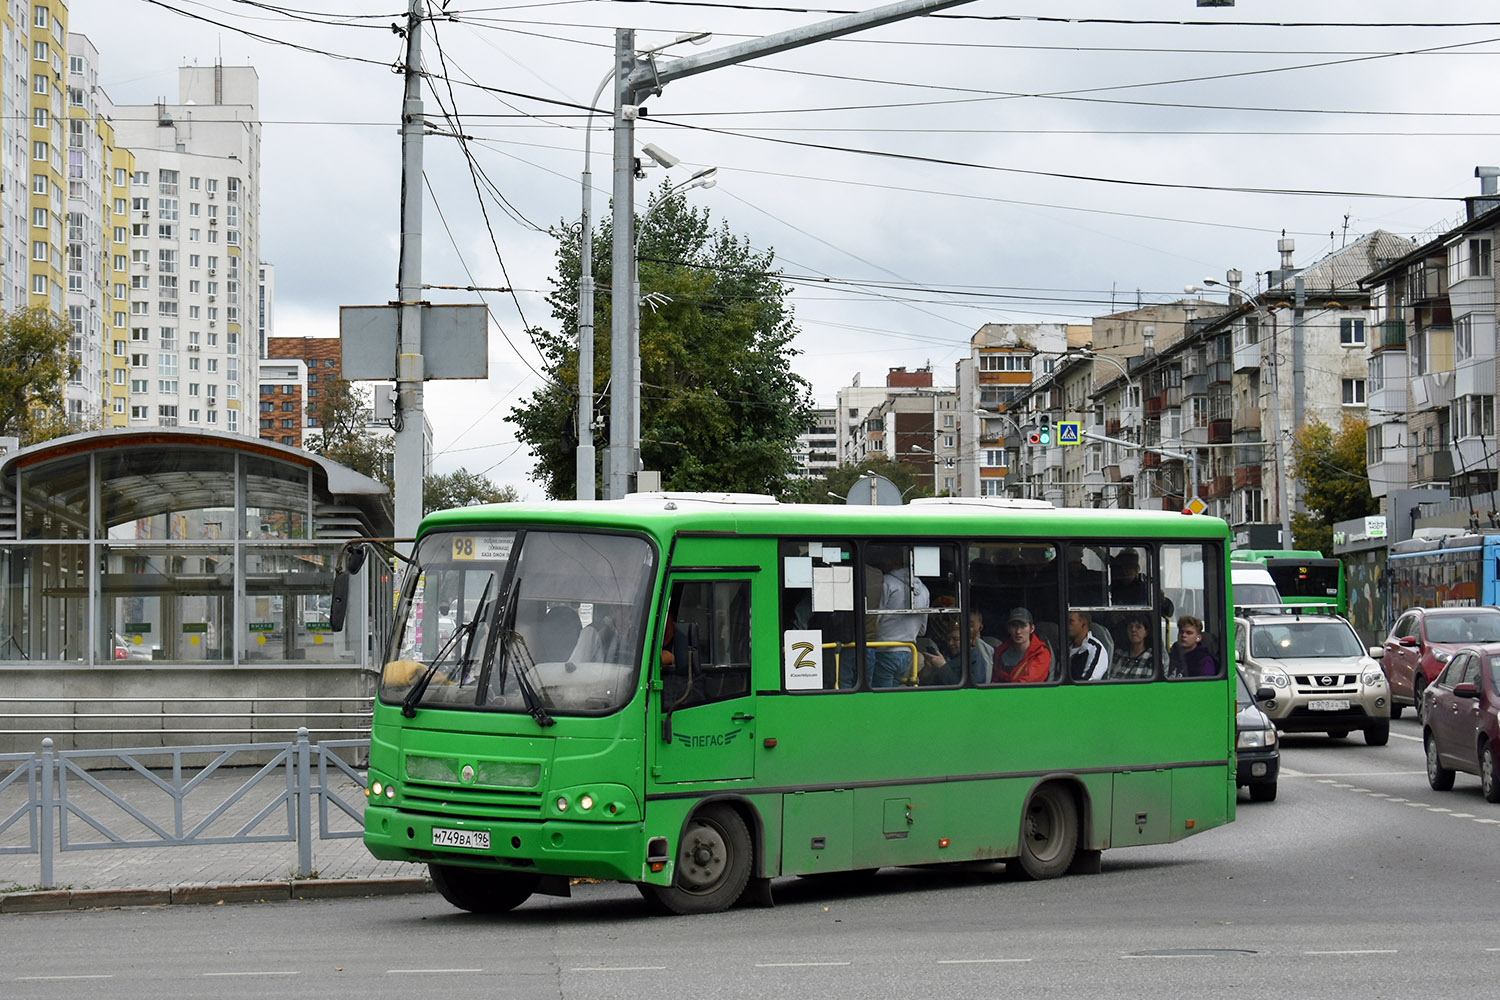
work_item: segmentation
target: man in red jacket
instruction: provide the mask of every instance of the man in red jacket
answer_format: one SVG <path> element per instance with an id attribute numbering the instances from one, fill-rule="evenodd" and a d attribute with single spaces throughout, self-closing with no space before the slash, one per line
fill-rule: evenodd
<path id="1" fill-rule="evenodd" d="M 1035 635 L 1034 619 L 1028 609 L 1019 606 L 1010 612 L 1007 625 L 1008 639 L 995 650 L 991 679 L 991 683 L 1042 683 L 1048 680 L 1052 659 L 1051 653 L 1046 643 Z"/>

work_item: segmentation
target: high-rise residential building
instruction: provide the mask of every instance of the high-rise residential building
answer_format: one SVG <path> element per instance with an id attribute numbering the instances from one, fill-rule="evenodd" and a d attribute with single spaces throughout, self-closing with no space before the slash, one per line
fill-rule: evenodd
<path id="1" fill-rule="evenodd" d="M 259 423 L 250 411 L 258 395 L 259 281 L 259 165 L 258 76 L 251 66 L 180 67 L 178 104 L 118 105 L 115 114 L 116 141 L 134 154 L 128 198 L 130 305 L 128 347 L 129 426 L 182 425 L 256 436 Z"/>
<path id="2" fill-rule="evenodd" d="M 274 335 L 274 296 L 275 278 L 274 265 L 261 261 L 257 285 L 258 327 L 257 342 L 257 351 L 260 358 L 268 357 L 267 351 L 268 339 Z"/>
<path id="3" fill-rule="evenodd" d="M 67 11 L 65 3 L 29 3 L 11 0 L 0 13 L 3 35 L 3 58 L 0 62 L 0 313 L 35 306 L 43 307 L 64 316 L 64 223 L 67 211 L 64 161 L 67 137 L 65 66 L 67 35 Z"/>

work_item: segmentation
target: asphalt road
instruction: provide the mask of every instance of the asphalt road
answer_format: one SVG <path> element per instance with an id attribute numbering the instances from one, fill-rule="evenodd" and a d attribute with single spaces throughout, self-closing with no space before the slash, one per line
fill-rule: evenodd
<path id="1" fill-rule="evenodd" d="M 740 909 L 710 917 L 650 916 L 632 887 L 582 886 L 571 899 L 534 898 L 512 914 L 482 919 L 452 910 L 436 895 L 258 905 L 185 906 L 7 916 L 0 993 L 8 997 L 282 997 L 691 998 L 808 996 L 821 998 L 1142 997 L 1490 998 L 1500 977 L 1500 937 L 1494 930 L 1500 807 L 1483 802 L 1476 779 L 1460 776 L 1454 792 L 1433 793 L 1426 784 L 1415 723 L 1407 713 L 1386 748 L 1368 748 L 1358 738 L 1287 737 L 1279 801 L 1253 805 L 1242 792 L 1236 824 L 1173 845 L 1105 852 L 1103 874 L 1030 884 L 995 867 L 960 870 L 886 870 L 856 889 L 810 880 L 777 880 L 775 909 Z"/>

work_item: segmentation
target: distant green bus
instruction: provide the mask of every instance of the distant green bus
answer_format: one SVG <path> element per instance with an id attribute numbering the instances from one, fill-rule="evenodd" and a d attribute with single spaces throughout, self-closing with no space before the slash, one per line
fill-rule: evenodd
<path id="1" fill-rule="evenodd" d="M 435 886 L 455 906 L 480 913 L 509 910 L 536 892 L 566 895 L 572 877 L 632 882 L 658 907 L 678 913 L 720 911 L 743 897 L 769 903 L 771 878 L 953 862 L 1006 862 L 1033 879 L 1098 869 L 1104 848 L 1172 842 L 1233 820 L 1236 796 L 1225 522 L 1177 513 L 1059 509 L 1035 500 L 927 500 L 900 507 L 791 506 L 757 496 L 645 494 L 613 502 L 497 505 L 439 512 L 424 519 L 399 599 L 374 711 L 364 841 L 376 858 L 428 863 Z M 1186 656 L 1165 649 L 1184 613 L 1206 622 L 1201 648 Z M 1147 648 L 1132 658 L 1126 644 L 1143 631 Z"/>
<path id="2" fill-rule="evenodd" d="M 1343 563 L 1337 558 L 1326 558 L 1319 552 L 1311 550 L 1235 550 L 1232 554 L 1233 560 L 1259 563 L 1265 566 L 1275 582 L 1284 604 L 1320 607 L 1332 614 L 1347 615 L 1348 607 Z"/>

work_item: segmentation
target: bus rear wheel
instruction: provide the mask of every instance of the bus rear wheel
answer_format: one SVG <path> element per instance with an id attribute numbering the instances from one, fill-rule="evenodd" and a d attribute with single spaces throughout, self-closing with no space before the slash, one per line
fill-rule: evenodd
<path id="1" fill-rule="evenodd" d="M 1022 819 L 1018 861 L 1025 875 L 1034 880 L 1054 878 L 1066 872 L 1072 862 L 1077 847 L 1079 828 L 1076 800 L 1070 791 L 1057 784 L 1047 784 L 1036 789 L 1027 803 Z"/>
<path id="2" fill-rule="evenodd" d="M 431 863 L 428 867 L 433 886 L 452 906 L 474 913 L 491 914 L 506 912 L 520 905 L 536 891 L 540 881 L 539 876 L 525 874 L 497 872 Z"/>
<path id="3" fill-rule="evenodd" d="M 749 834 L 744 821 L 733 809 L 723 805 L 708 805 L 695 815 L 685 829 L 677 854 L 673 883 L 669 887 L 641 883 L 642 894 L 663 910 L 677 914 L 692 914 L 718 912 L 727 909 L 738 900 L 748 883 L 753 850 Z"/>

